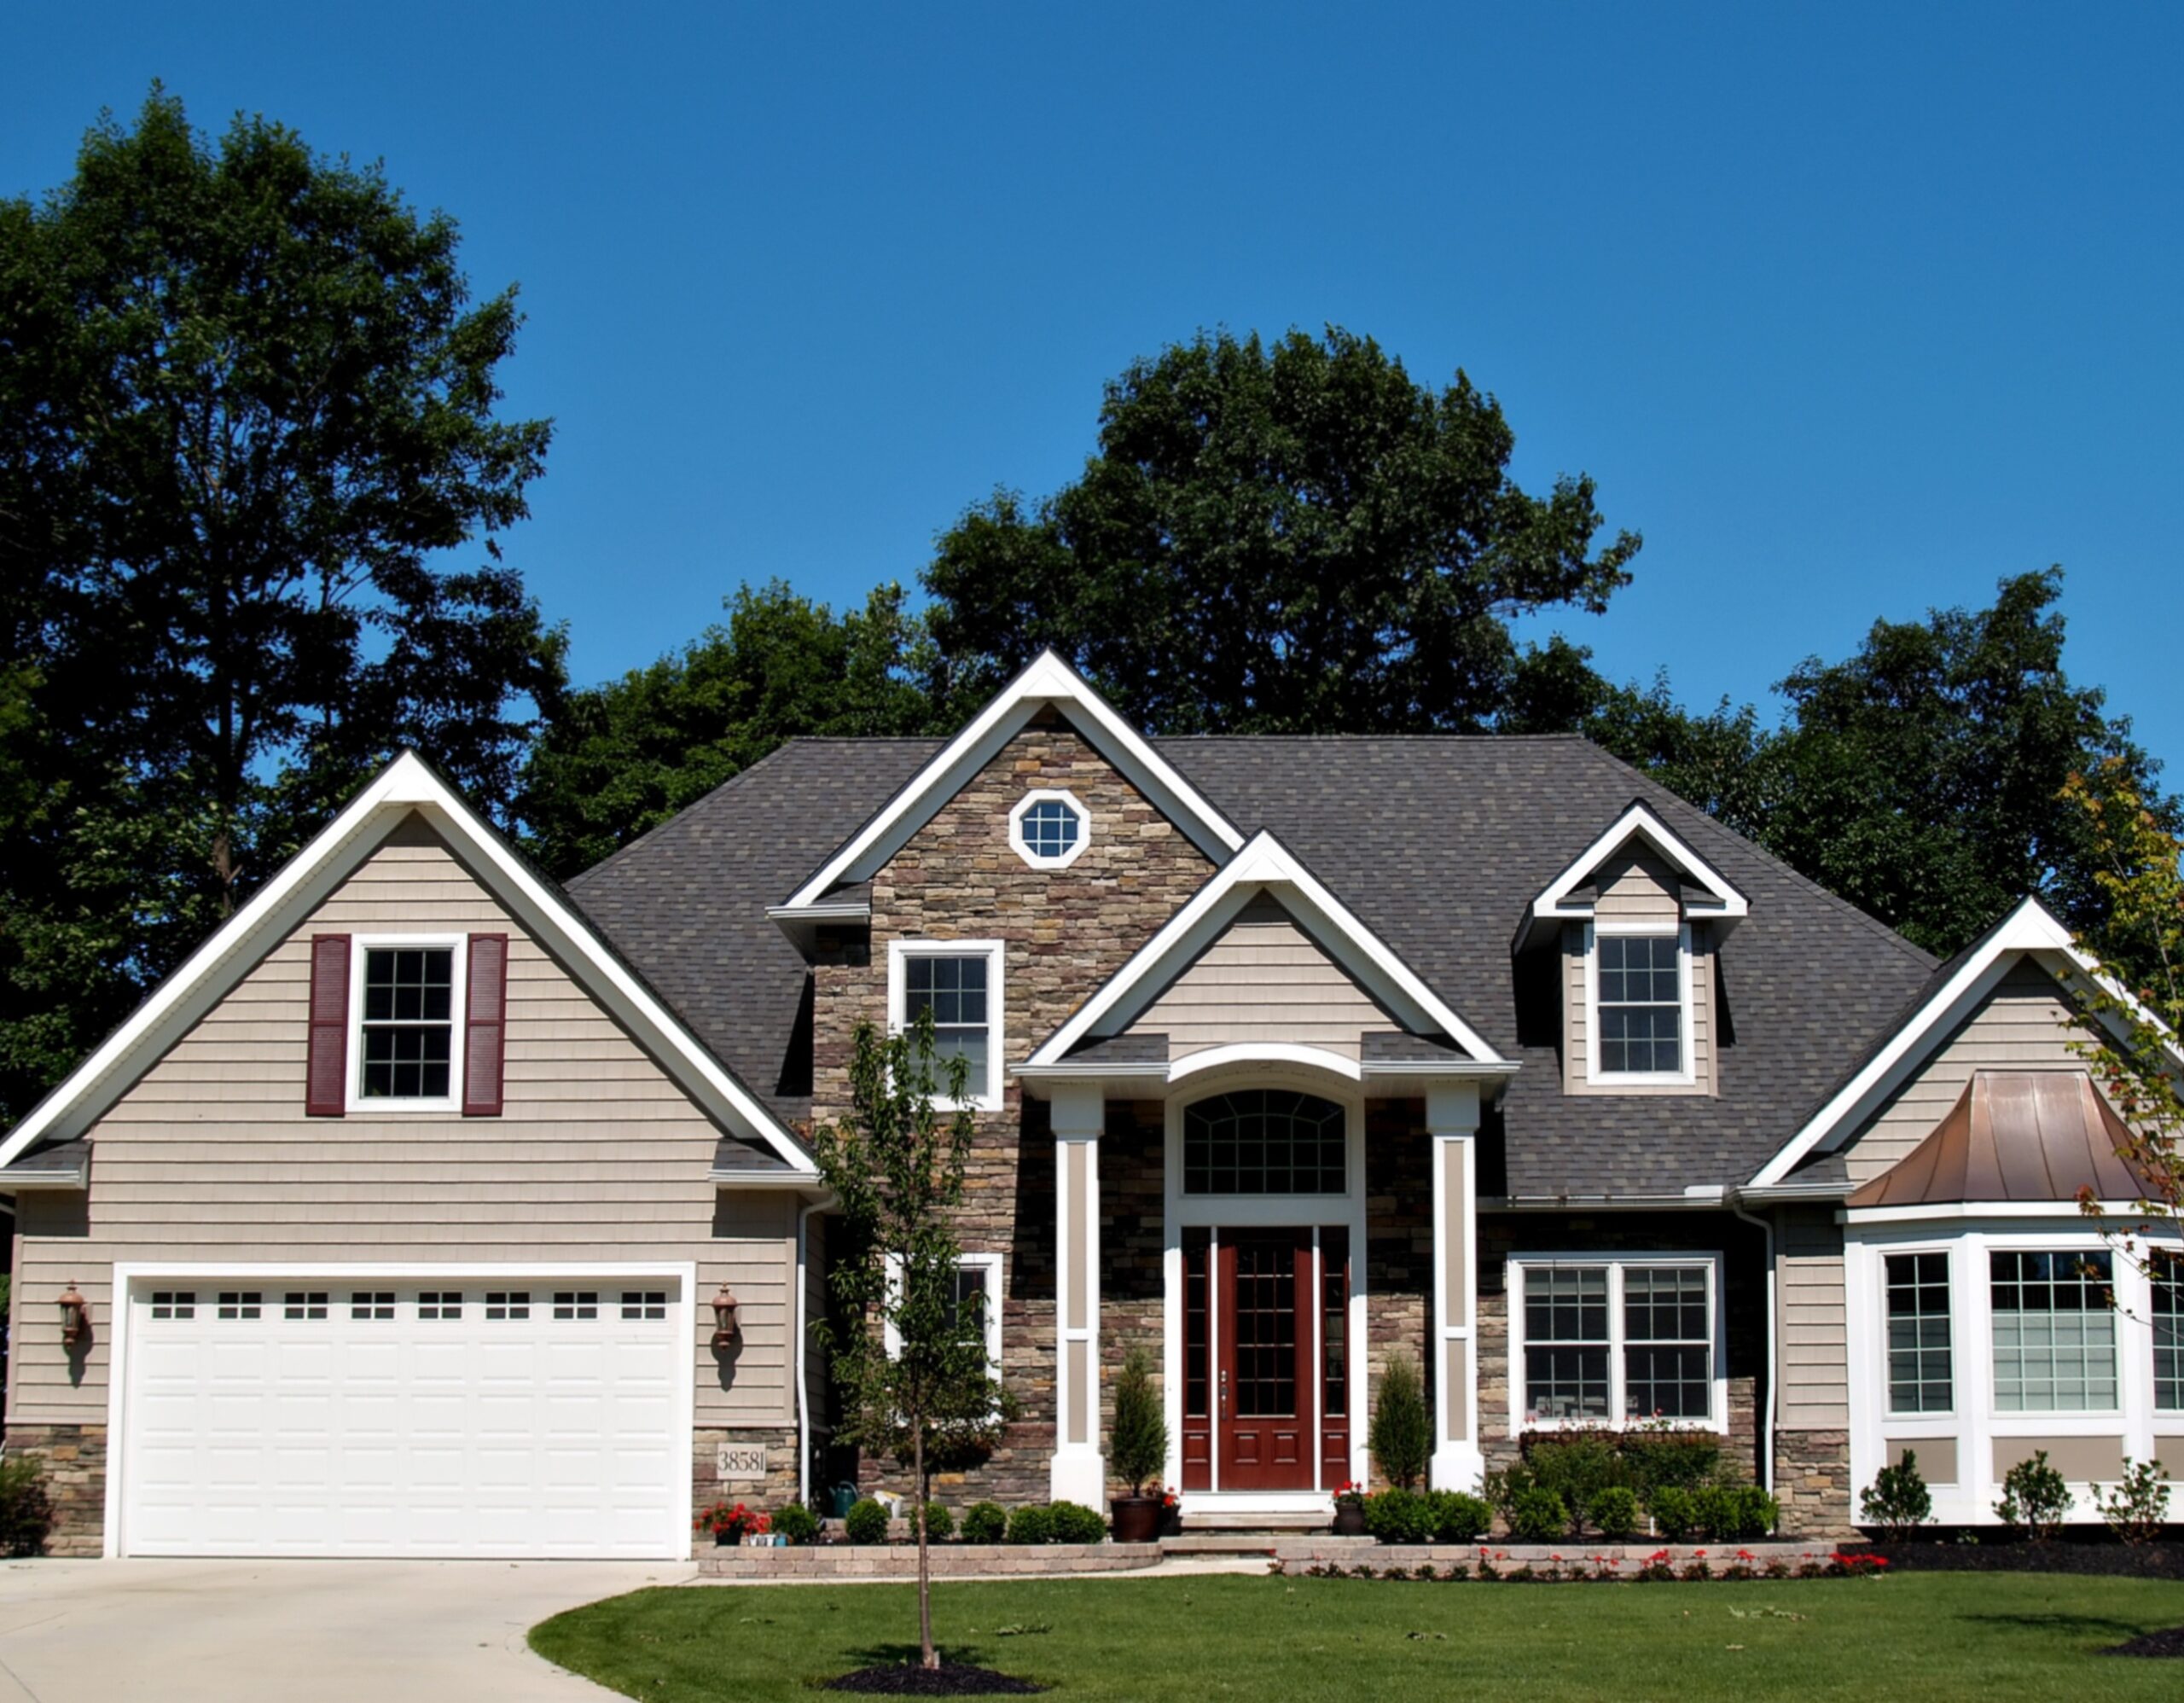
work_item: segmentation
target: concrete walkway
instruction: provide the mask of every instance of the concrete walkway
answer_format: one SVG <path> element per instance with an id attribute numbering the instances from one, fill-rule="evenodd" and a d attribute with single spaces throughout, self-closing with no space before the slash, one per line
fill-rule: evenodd
<path id="1" fill-rule="evenodd" d="M 532 1655 L 523 1641 L 530 1626 L 559 1611 L 650 1584 L 681 1584 L 694 1570 L 679 1563 L 260 1561 L 34 1561 L 0 1562 L 0 1703 L 592 1703 L 613 1695 Z"/>

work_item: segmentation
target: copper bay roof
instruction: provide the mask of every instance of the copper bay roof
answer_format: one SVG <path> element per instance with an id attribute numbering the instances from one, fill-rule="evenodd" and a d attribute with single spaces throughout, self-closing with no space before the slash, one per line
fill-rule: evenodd
<path id="1" fill-rule="evenodd" d="M 2104 1201 L 2143 1197 L 2148 1185 L 2116 1150 L 2131 1139 L 2129 1131 L 2082 1070 L 1978 1071 L 1958 1101 L 1917 1147 L 1897 1164 L 1850 1195 L 1850 1208 L 1970 1202 L 2064 1202 L 2089 1189 Z"/>

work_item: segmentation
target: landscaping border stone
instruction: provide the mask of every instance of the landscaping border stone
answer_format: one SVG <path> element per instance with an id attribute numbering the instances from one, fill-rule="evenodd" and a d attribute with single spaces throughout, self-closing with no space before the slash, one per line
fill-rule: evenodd
<path id="1" fill-rule="evenodd" d="M 741 1579 L 824 1578 L 873 1581 L 910 1579 L 916 1575 L 917 1553 L 914 1543 L 831 1544 L 787 1547 L 726 1547 L 702 1554 L 698 1566 L 701 1577 Z M 938 1578 L 976 1576 L 1055 1576 L 1137 1571 L 1155 1566 L 1162 1557 L 1159 1543 L 1106 1543 L 1095 1544 L 994 1545 L 950 1543 L 933 1545 L 929 1551 L 931 1574 Z"/>

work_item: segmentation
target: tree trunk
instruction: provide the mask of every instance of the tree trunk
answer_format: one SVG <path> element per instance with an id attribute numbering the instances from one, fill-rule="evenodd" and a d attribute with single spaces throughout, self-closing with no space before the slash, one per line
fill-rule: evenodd
<path id="1" fill-rule="evenodd" d="M 918 1588 L 922 1666 L 927 1669 L 938 1669 L 940 1664 L 932 1634 L 926 1514 L 928 1497 L 925 1473 L 922 1425 L 913 1421 L 914 1483 L 916 1488 L 915 1526 L 918 1566 Z"/>

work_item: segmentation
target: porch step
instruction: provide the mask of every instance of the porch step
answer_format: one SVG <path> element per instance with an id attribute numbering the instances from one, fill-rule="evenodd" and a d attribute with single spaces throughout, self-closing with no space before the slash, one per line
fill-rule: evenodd
<path id="1" fill-rule="evenodd" d="M 1373 1539 L 1335 1539 L 1325 1537 L 1328 1523 L 1324 1516 L 1315 1519 L 1304 1515 L 1204 1516 L 1192 1515 L 1188 1532 L 1160 1539 L 1163 1555 L 1257 1555 L 1264 1553 L 1275 1544 L 1303 1535 L 1313 1535 L 1323 1542 L 1370 1546 Z"/>

